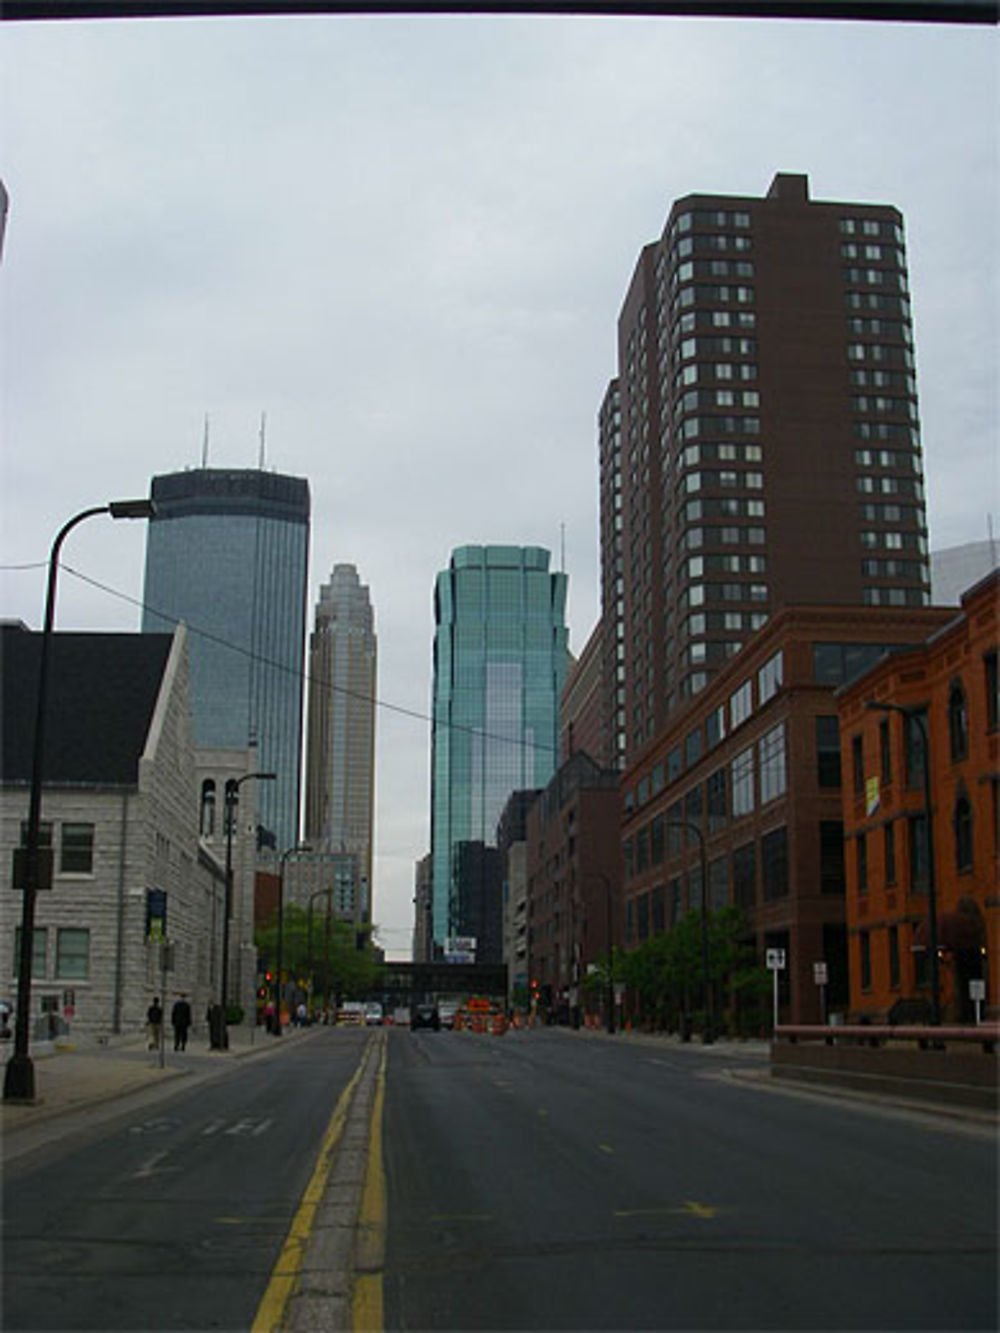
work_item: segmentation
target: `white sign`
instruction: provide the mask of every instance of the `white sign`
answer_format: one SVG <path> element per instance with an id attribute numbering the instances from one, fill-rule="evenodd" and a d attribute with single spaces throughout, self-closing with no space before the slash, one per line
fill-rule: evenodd
<path id="1" fill-rule="evenodd" d="M 785 969 L 786 963 L 786 950 L 777 948 L 766 949 L 766 966 L 768 970 L 776 971 Z"/>
<path id="2" fill-rule="evenodd" d="M 474 954 L 476 950 L 477 942 L 476 937 L 447 937 L 444 942 L 444 949 L 445 953 L 465 954 L 464 953 Z"/>
<path id="3" fill-rule="evenodd" d="M 827 984 L 828 980 L 828 971 L 826 962 L 817 962 L 813 964 L 814 983 L 819 986 L 823 986 Z"/>
<path id="4" fill-rule="evenodd" d="M 984 979 L 970 979 L 969 984 L 969 998 L 974 1001 L 983 1001 L 986 997 L 986 985 Z"/>

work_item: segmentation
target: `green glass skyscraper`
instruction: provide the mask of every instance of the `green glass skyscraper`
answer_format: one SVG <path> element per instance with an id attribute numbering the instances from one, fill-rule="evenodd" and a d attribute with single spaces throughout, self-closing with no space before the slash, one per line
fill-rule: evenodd
<path id="1" fill-rule="evenodd" d="M 475 894 L 479 887 L 461 882 L 462 866 L 478 861 L 465 850 L 469 844 L 495 846 L 498 820 L 512 791 L 544 787 L 557 767 L 559 700 L 568 665 L 568 633 L 565 622 L 567 577 L 549 570 L 550 552 L 540 547 L 464 546 L 453 551 L 448 569 L 438 573 L 435 592 L 431 841 L 432 868 L 431 911 L 434 945 L 440 949 L 468 915 L 462 904 L 463 895 Z"/>

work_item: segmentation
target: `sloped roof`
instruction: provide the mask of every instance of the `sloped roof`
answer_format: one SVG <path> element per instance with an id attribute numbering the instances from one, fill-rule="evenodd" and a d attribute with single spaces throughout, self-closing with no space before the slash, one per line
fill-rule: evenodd
<path id="1" fill-rule="evenodd" d="M 43 771 L 44 784 L 135 784 L 172 642 L 172 635 L 144 634 L 55 633 L 51 641 Z M 38 676 L 42 635 L 17 622 L 0 625 L 0 677 L 2 681 L 2 742 L 0 746 L 0 775 L 7 784 L 30 781 Z"/>

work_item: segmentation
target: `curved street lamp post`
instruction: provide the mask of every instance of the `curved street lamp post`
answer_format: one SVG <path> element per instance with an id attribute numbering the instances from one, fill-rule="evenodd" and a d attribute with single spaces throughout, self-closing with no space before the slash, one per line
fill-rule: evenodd
<path id="1" fill-rule="evenodd" d="M 54 539 L 49 558 L 45 608 L 39 662 L 28 818 L 25 840 L 23 896 L 14 1049 L 5 1069 L 4 1100 L 35 1100 L 34 1066 L 29 1054 L 29 1039 L 33 946 L 36 894 L 40 889 L 51 885 L 51 862 L 47 862 L 43 885 L 40 849 L 41 803 L 43 776 L 43 756 L 51 641 L 53 628 L 60 549 L 67 533 L 86 519 L 99 514 L 108 514 L 114 519 L 139 519 L 152 517 L 156 510 L 150 499 L 111 502 L 81 511 L 63 525 Z"/>
<path id="2" fill-rule="evenodd" d="M 274 1000 L 275 1016 L 273 1035 L 279 1038 L 282 1034 L 281 1011 L 282 993 L 281 978 L 283 959 L 283 930 L 284 884 L 285 867 L 289 858 L 295 854 L 311 852 L 312 848 L 307 844 L 297 844 L 285 850 L 281 855 L 279 867 L 279 880 L 277 934 L 276 963 L 274 985 Z"/>
<path id="3" fill-rule="evenodd" d="M 276 774 L 269 772 L 252 772 L 226 782 L 224 803 L 226 835 L 225 898 L 223 917 L 223 935 L 220 992 L 219 1000 L 210 1013 L 210 1049 L 228 1049 L 228 1025 L 227 1021 L 230 919 L 232 910 L 232 841 L 234 816 L 239 797 L 239 788 L 244 782 L 252 780 L 276 780 Z"/>
<path id="4" fill-rule="evenodd" d="M 703 832 L 699 825 L 690 821 L 668 821 L 667 828 L 686 828 L 697 835 L 699 842 L 701 893 L 701 933 L 703 992 L 705 1016 L 702 1034 L 702 1044 L 714 1044 L 714 1000 L 710 981 L 707 884 L 705 840 Z"/>

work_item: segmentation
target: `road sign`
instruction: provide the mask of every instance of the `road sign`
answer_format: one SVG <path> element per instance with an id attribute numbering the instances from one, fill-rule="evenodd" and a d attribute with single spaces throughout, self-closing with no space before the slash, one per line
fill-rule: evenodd
<path id="1" fill-rule="evenodd" d="M 786 950 L 778 948 L 771 948 L 766 950 L 766 966 L 768 970 L 776 971 L 785 969 L 786 965 Z"/>
<path id="2" fill-rule="evenodd" d="M 821 961 L 813 964 L 814 981 L 816 985 L 823 986 L 827 984 L 828 980 L 828 970 L 826 962 Z"/>

